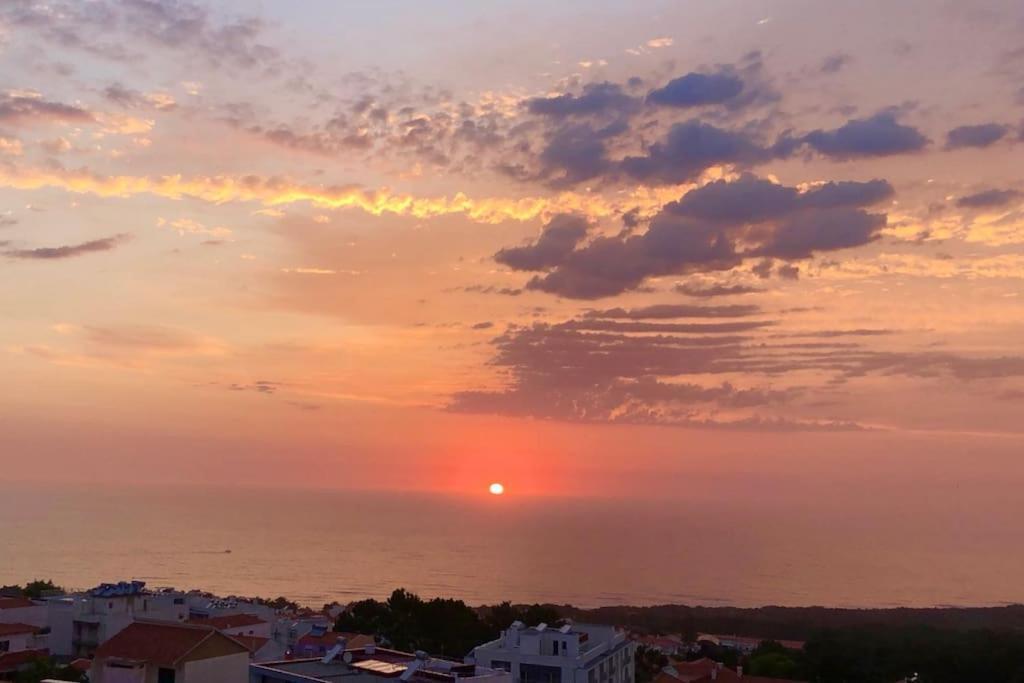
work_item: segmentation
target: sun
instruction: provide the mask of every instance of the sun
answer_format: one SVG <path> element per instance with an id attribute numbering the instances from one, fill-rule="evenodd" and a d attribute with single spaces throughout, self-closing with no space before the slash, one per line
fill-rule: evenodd
<path id="1" fill-rule="evenodd" d="M 504 486 L 500 483 L 495 482 L 489 485 L 489 492 L 493 495 L 503 495 L 504 491 Z"/>

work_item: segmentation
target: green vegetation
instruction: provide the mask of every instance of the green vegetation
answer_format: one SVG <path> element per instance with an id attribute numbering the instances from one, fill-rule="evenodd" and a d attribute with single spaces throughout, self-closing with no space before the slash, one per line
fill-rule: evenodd
<path id="1" fill-rule="evenodd" d="M 85 676 L 71 667 L 57 664 L 48 658 L 43 657 L 36 660 L 27 667 L 17 673 L 14 678 L 14 683 L 39 683 L 44 680 L 49 679 L 64 681 L 75 683 L 87 680 Z"/>
<path id="2" fill-rule="evenodd" d="M 537 605 L 525 606 L 514 606 L 507 602 L 478 609 L 471 608 L 460 600 L 437 598 L 425 601 L 417 595 L 399 588 L 384 602 L 371 599 L 355 602 L 336 621 L 335 630 L 376 635 L 392 647 L 408 651 L 420 649 L 438 655 L 460 659 L 470 652 L 474 646 L 495 638 L 516 619 L 529 623 L 545 622 L 553 625 L 559 622 L 559 614 L 554 609 Z"/>
<path id="3" fill-rule="evenodd" d="M 14 595 L 34 599 L 38 599 L 43 597 L 44 593 L 52 592 L 57 593 L 63 592 L 63 588 L 57 585 L 51 580 L 46 580 L 36 579 L 22 586 L 18 585 L 7 585 L 0 587 L 0 594 L 5 595 Z"/>
<path id="4" fill-rule="evenodd" d="M 271 599 L 258 597 L 248 598 L 242 598 L 254 603 L 268 606 L 277 610 L 284 610 L 297 611 L 301 608 L 297 602 L 290 600 L 280 595 L 279 597 Z"/>
<path id="5" fill-rule="evenodd" d="M 636 683 L 650 683 L 669 662 L 668 658 L 663 654 L 657 650 L 642 645 L 637 647 L 634 658 L 635 664 L 635 677 Z"/>

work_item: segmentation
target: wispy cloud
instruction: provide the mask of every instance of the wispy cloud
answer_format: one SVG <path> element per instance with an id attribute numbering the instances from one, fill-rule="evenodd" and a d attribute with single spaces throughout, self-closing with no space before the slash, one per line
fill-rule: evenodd
<path id="1" fill-rule="evenodd" d="M 72 258 L 92 253 L 109 251 L 130 240 L 132 235 L 126 234 L 120 234 L 112 236 L 71 245 L 66 245 L 55 247 L 44 247 L 21 249 L 12 249 L 4 251 L 2 254 L 10 258 L 32 260 L 56 260 Z"/>

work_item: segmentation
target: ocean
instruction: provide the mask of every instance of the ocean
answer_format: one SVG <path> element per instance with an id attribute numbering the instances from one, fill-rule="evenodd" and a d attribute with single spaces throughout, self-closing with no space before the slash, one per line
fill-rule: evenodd
<path id="1" fill-rule="evenodd" d="M 77 486 L 8 484 L 0 498 L 0 584 L 47 577 L 66 587 L 85 588 L 103 581 L 140 578 L 153 587 L 200 588 L 222 594 L 284 596 L 312 606 L 367 597 L 382 597 L 401 586 L 425 596 L 457 597 L 475 605 L 500 601 L 569 603 L 581 606 L 677 603 L 712 605 L 820 605 L 859 607 L 966 605 L 999 605 L 1024 600 L 1024 543 L 1018 543 L 1021 524 L 1012 506 L 968 516 L 938 505 L 922 510 L 875 509 L 869 500 L 855 515 L 845 508 L 812 508 L 796 503 L 751 505 L 735 499 L 666 500 L 463 497 L 418 493 L 246 489 Z"/>

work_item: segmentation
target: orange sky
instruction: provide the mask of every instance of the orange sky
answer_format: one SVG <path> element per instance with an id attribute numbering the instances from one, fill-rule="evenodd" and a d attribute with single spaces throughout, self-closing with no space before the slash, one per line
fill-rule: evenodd
<path id="1" fill-rule="evenodd" d="M 103 0 L 92 5 L 15 2 L 0 9 L 0 474 L 10 480 L 234 482 L 240 485 L 419 489 L 478 495 L 500 480 L 511 495 L 650 496 L 798 495 L 807 484 L 863 493 L 882 482 L 937 491 L 957 480 L 983 490 L 1020 482 L 1024 393 L 1024 188 L 1020 168 L 1024 113 L 1023 13 L 1003 2 L 801 7 L 782 2 L 496 4 L 453 3 L 392 14 L 372 5 L 184 2 L 160 7 Z"/>

